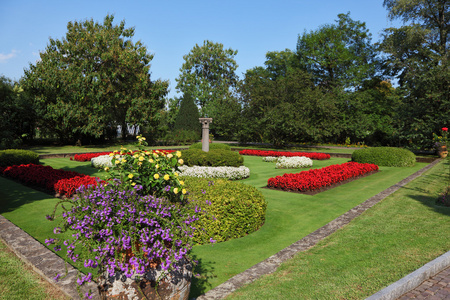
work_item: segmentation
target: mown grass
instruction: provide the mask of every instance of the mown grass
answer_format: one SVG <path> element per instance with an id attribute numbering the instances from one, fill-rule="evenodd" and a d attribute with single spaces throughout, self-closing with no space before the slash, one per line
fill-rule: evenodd
<path id="1" fill-rule="evenodd" d="M 364 299 L 415 270 L 450 249 L 450 240 L 447 235 L 450 230 L 450 208 L 439 207 L 434 205 L 436 197 L 446 183 L 449 165 L 448 161 L 436 166 L 425 174 L 382 201 L 346 226 L 311 249 L 284 263 L 275 273 L 266 276 L 232 294 L 226 299 L 280 299 L 284 298 L 309 299 Z"/>
<path id="2" fill-rule="evenodd" d="M 191 296 L 197 296 L 218 285 L 235 275 L 270 256 L 329 222 L 365 200 L 399 181 L 426 165 L 420 163 L 412 168 L 381 168 L 381 172 L 349 183 L 313 196 L 271 190 L 263 188 L 266 184 L 268 178 L 288 172 L 297 172 L 301 170 L 278 170 L 274 168 L 274 164 L 262 162 L 262 157 L 245 156 L 245 163 L 251 170 L 251 176 L 242 182 L 260 188 L 268 203 L 266 222 L 260 230 L 243 238 L 213 245 L 195 246 L 192 253 L 201 262 L 195 271 L 202 276 L 193 282 Z M 4 178 L 0 178 L 0 213 L 42 242 L 46 238 L 51 237 L 54 224 L 45 220 L 45 215 L 51 211 L 56 200 L 43 193 L 22 186 Z M 82 163 L 60 158 L 41 160 L 46 164 L 91 175 L 103 175 L 96 170 L 90 167 L 90 162 Z M 314 161 L 314 168 L 349 161 L 343 158 L 333 158 L 326 161 Z"/>
<path id="3" fill-rule="evenodd" d="M 54 287 L 49 283 L 45 281 L 11 251 L 7 247 L 4 242 L 0 239 L 0 299 L 5 300 L 20 300 L 24 299 L 43 300 L 56 299 L 54 300 L 70 299 L 58 289 Z"/>

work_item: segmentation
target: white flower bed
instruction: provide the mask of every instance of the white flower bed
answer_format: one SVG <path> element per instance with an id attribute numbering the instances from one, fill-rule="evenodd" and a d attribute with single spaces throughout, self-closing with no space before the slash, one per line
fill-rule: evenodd
<path id="1" fill-rule="evenodd" d="M 99 168 L 112 167 L 112 163 L 111 161 L 112 157 L 108 155 L 100 155 L 102 156 L 95 157 L 91 159 L 91 166 L 96 167 L 94 168 Z"/>
<path id="2" fill-rule="evenodd" d="M 309 158 L 302 156 L 301 157 L 297 156 L 291 157 L 287 157 L 281 156 L 283 157 L 279 157 L 276 164 L 276 168 L 279 169 L 303 168 L 308 167 L 312 167 L 313 163 L 313 161 Z"/>
<path id="3" fill-rule="evenodd" d="M 205 178 L 223 178 L 231 180 L 237 180 L 249 177 L 250 175 L 250 169 L 244 166 L 236 167 L 213 167 L 195 166 L 191 167 L 183 165 L 179 167 L 181 172 L 180 176 L 196 177 Z"/>
<path id="4" fill-rule="evenodd" d="M 266 156 L 268 157 L 263 157 L 263 161 L 266 162 L 276 162 L 278 159 L 278 157 L 272 156 Z"/>

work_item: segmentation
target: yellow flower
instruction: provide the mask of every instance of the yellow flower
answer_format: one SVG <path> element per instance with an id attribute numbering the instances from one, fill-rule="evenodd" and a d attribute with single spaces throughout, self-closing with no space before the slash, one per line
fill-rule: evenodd
<path id="1" fill-rule="evenodd" d="M 170 152 L 167 156 L 168 159 L 169 157 L 169 159 L 173 157 L 173 156 Z"/>
<path id="2" fill-rule="evenodd" d="M 165 175 L 164 176 L 164 180 L 169 180 L 170 178 L 171 177 L 167 174 Z"/>
<path id="3" fill-rule="evenodd" d="M 159 179 L 159 174 L 155 173 L 157 174 L 154 174 L 154 179 Z"/>
<path id="4" fill-rule="evenodd" d="M 132 182 L 131 185 L 134 186 L 137 184 L 134 182 Z"/>
<path id="5" fill-rule="evenodd" d="M 122 158 L 121 162 L 124 163 L 126 163 L 128 161 L 124 158 Z"/>
<path id="6" fill-rule="evenodd" d="M 110 154 L 109 152 L 109 156 L 112 156 L 110 157 L 114 156 L 114 154 L 112 151 Z"/>
<path id="7" fill-rule="evenodd" d="M 139 159 L 140 163 L 141 162 L 145 159 L 143 156 L 140 156 Z"/>
<path id="8" fill-rule="evenodd" d="M 179 181 L 180 185 L 184 185 L 184 181 Z"/>
<path id="9" fill-rule="evenodd" d="M 134 175 L 133 174 L 129 174 L 128 177 L 129 179 L 130 177 L 130 179 L 134 177 Z"/>
<path id="10" fill-rule="evenodd" d="M 176 154 L 178 158 L 181 157 L 181 152 L 179 151 L 177 151 Z"/>
<path id="11" fill-rule="evenodd" d="M 153 159 L 149 159 L 149 162 L 152 163 L 155 161 Z"/>
<path id="12" fill-rule="evenodd" d="M 176 172 L 174 172 L 174 174 L 177 178 L 179 174 Z"/>
<path id="13" fill-rule="evenodd" d="M 117 159 L 115 162 L 116 165 L 120 163 L 119 159 L 118 161 Z"/>
<path id="14" fill-rule="evenodd" d="M 138 162 L 138 166 L 142 166 L 142 162 Z"/>
<path id="15" fill-rule="evenodd" d="M 178 188 L 174 188 L 173 192 L 176 194 L 178 193 Z"/>
<path id="16" fill-rule="evenodd" d="M 109 171 L 110 168 L 109 167 L 105 167 L 104 169 L 105 171 Z"/>
<path id="17" fill-rule="evenodd" d="M 186 192 L 186 189 L 182 189 L 182 194 L 186 194 L 187 190 Z"/>
<path id="18" fill-rule="evenodd" d="M 134 158 L 138 158 L 140 156 L 138 154 L 134 154 L 133 156 Z"/>
<path id="19" fill-rule="evenodd" d="M 158 163 L 156 166 L 155 164 L 155 168 L 158 169 L 159 167 Z"/>
<path id="20" fill-rule="evenodd" d="M 120 159 L 120 155 L 118 154 L 116 154 L 115 157 L 116 159 Z"/>
<path id="21" fill-rule="evenodd" d="M 178 162 L 181 166 L 184 162 L 183 159 L 179 159 Z"/>

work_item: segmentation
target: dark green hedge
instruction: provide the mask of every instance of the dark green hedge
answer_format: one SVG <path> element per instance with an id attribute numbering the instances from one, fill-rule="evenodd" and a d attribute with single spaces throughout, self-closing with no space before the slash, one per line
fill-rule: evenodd
<path id="1" fill-rule="evenodd" d="M 5 150 L 0 150 L 0 167 L 4 167 L 8 166 L 26 164 L 32 163 L 37 164 L 39 163 L 39 155 L 33 151 L 16 149 L 9 149 Z"/>
<path id="2" fill-rule="evenodd" d="M 188 198 L 207 212 L 200 215 L 200 219 L 194 225 L 199 228 L 204 228 L 205 232 L 199 232 L 194 236 L 194 241 L 199 244 L 203 244 L 209 242 L 210 237 L 219 242 L 241 237 L 249 234 L 257 230 L 264 224 L 267 205 L 263 195 L 257 188 L 234 181 L 229 181 L 222 179 L 207 179 L 203 178 L 183 177 L 189 194 Z"/>
<path id="3" fill-rule="evenodd" d="M 221 149 L 215 149 L 205 152 L 199 149 L 190 149 L 181 151 L 183 160 L 185 165 L 192 166 L 211 166 L 215 167 L 220 166 L 227 166 L 238 167 L 244 165 L 244 160 L 242 156 L 237 152 Z"/>
<path id="4" fill-rule="evenodd" d="M 375 147 L 373 148 L 368 148 L 355 150 L 352 155 L 352 161 L 363 163 L 370 163 L 375 164 L 379 166 L 400 167 L 407 167 L 414 166 L 416 161 L 415 154 L 410 151 L 406 149 L 389 147 Z"/>
<path id="5" fill-rule="evenodd" d="M 210 143 L 209 145 L 209 149 L 212 150 L 221 149 L 226 150 L 230 150 L 231 152 L 231 149 L 229 145 L 221 143 Z M 190 146 L 189 149 L 202 149 L 202 144 L 200 141 L 199 143 L 195 143 Z"/>

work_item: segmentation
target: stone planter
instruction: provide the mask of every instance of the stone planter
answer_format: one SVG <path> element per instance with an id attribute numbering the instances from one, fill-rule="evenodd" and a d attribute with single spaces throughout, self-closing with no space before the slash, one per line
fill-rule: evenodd
<path id="1" fill-rule="evenodd" d="M 447 157 L 448 153 L 447 148 L 446 146 L 441 146 L 441 147 L 437 149 L 437 153 L 439 157 L 443 158 Z"/>
<path id="2" fill-rule="evenodd" d="M 170 271 L 163 279 L 156 280 L 164 276 L 164 272 L 158 267 L 147 272 L 139 282 L 136 282 L 135 277 L 128 278 L 119 272 L 115 276 L 111 277 L 106 273 L 99 281 L 98 285 L 100 294 L 102 299 L 114 299 L 127 300 L 131 299 L 135 300 L 146 299 L 171 300 L 187 300 L 189 296 L 192 274 L 192 266 L 184 259 L 179 266 L 179 270 Z"/>

